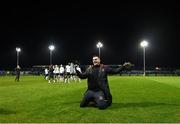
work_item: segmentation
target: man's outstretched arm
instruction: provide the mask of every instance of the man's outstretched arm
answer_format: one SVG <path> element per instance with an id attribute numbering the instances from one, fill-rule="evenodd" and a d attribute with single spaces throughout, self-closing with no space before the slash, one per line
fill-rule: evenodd
<path id="1" fill-rule="evenodd" d="M 75 68 L 76 72 L 78 77 L 82 79 L 86 79 L 88 76 L 87 70 L 83 73 L 78 70 Z"/>
<path id="2" fill-rule="evenodd" d="M 118 68 L 114 68 L 108 67 L 106 68 L 106 72 L 109 74 L 117 74 L 121 72 L 124 68 L 124 67 L 119 65 L 119 67 Z"/>
<path id="3" fill-rule="evenodd" d="M 126 69 L 132 66 L 133 65 L 129 62 L 125 62 L 123 65 L 119 65 L 119 67 L 117 68 L 113 68 L 107 67 L 107 71 L 106 69 L 107 73 L 112 74 L 117 74 Z"/>

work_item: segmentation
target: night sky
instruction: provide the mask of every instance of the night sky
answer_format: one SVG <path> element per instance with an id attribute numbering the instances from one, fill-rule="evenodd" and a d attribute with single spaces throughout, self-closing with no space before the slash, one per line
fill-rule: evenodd
<path id="1" fill-rule="evenodd" d="M 1 4 L 2 8 L 0 10 L 1 17 L 0 26 L 0 41 L 1 45 L 0 54 L 1 55 L 0 62 L 0 69 L 5 68 L 14 68 L 16 65 L 16 54 L 15 47 L 21 47 L 22 51 L 20 54 L 20 66 L 24 68 L 42 64 L 45 65 L 49 64 L 49 55 L 48 44 L 54 44 L 56 48 L 53 52 L 53 64 L 67 64 L 68 62 L 78 60 L 82 64 L 91 64 L 91 58 L 94 54 L 98 54 L 98 49 L 96 48 L 96 44 L 100 39 L 104 46 L 101 50 L 102 62 L 105 64 L 121 64 L 127 61 L 130 61 L 138 67 L 143 65 L 143 51 L 139 44 L 142 40 L 146 40 L 150 43 L 146 51 L 146 58 L 147 66 L 153 67 L 156 66 L 165 67 L 180 68 L 180 57 L 179 53 L 180 41 L 180 16 L 178 3 L 174 1 L 168 2 L 125 2 L 117 3 L 101 2 L 72 3 L 70 0 L 69 3 L 50 3 L 42 1 L 37 2 L 18 2 Z"/>

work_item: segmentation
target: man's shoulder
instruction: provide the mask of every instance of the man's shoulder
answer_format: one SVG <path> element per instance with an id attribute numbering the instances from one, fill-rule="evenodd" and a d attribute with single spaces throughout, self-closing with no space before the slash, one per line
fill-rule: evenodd
<path id="1" fill-rule="evenodd" d="M 100 67 L 103 68 L 108 68 L 108 65 L 101 64 Z"/>
<path id="2" fill-rule="evenodd" d="M 100 64 L 100 66 L 98 67 L 103 68 L 108 68 L 108 65 Z M 88 69 L 92 69 L 94 66 L 95 65 L 90 65 L 86 68 Z"/>

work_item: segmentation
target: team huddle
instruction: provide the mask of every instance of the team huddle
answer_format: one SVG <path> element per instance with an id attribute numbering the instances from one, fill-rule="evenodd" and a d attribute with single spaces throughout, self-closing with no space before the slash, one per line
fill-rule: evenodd
<path id="1" fill-rule="evenodd" d="M 78 65 L 71 63 L 67 63 L 69 64 L 65 66 L 61 65 L 60 66 L 56 65 L 52 66 L 54 65 L 50 65 L 48 69 L 46 67 L 45 72 L 45 79 L 48 80 L 48 83 L 53 83 L 60 82 L 69 83 L 73 81 L 76 82 L 81 82 L 80 78 L 77 76 L 76 71 L 77 70 L 81 72 L 81 70 L 79 66 L 80 65 Z"/>

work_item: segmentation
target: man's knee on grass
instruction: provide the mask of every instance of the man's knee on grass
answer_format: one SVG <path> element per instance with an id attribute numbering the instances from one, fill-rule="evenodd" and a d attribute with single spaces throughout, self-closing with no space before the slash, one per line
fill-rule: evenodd
<path id="1" fill-rule="evenodd" d="M 97 106 L 98 108 L 102 110 L 102 109 L 106 109 L 108 106 L 107 102 L 103 99 L 98 99 L 97 101 L 96 99 Z"/>

